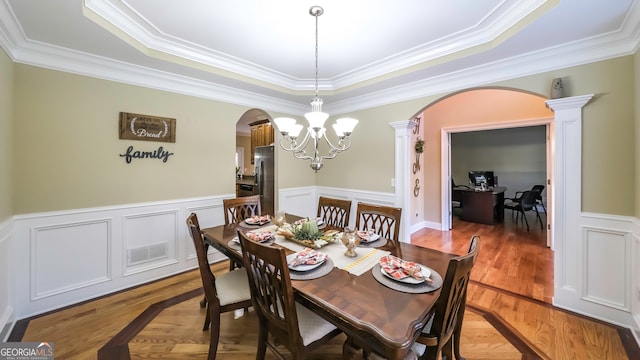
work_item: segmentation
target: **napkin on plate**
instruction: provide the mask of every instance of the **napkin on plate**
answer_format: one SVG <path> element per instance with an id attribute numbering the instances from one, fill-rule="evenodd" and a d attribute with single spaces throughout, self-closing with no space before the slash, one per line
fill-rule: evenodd
<path id="1" fill-rule="evenodd" d="M 362 241 L 362 242 L 366 243 L 371 241 L 371 236 L 368 230 L 359 230 L 357 231 L 357 235 Z"/>
<path id="2" fill-rule="evenodd" d="M 269 215 L 265 215 L 263 216 L 253 216 L 249 218 L 245 219 L 245 223 L 253 225 L 263 225 L 269 222 L 270 221 L 270 217 Z"/>
<path id="3" fill-rule="evenodd" d="M 417 263 L 401 259 L 392 255 L 388 255 L 383 257 L 379 260 L 379 264 L 384 271 L 395 279 L 400 280 L 408 277 L 412 277 L 418 280 L 423 280 L 424 278 L 421 267 Z"/>
<path id="4" fill-rule="evenodd" d="M 291 267 L 295 267 L 299 265 L 312 265 L 321 263 L 326 260 L 327 255 L 323 253 L 308 247 L 297 253 L 296 257 L 287 264 Z"/>
<path id="5" fill-rule="evenodd" d="M 269 240 L 273 237 L 273 233 L 269 231 L 251 231 L 246 233 L 246 236 L 250 239 L 257 242 L 263 242 Z"/>

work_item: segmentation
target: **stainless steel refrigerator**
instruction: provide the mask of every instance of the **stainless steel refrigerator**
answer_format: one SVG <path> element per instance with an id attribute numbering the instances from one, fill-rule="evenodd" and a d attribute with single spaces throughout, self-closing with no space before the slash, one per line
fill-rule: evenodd
<path id="1" fill-rule="evenodd" d="M 261 208 L 262 214 L 274 215 L 275 188 L 274 163 L 274 148 L 273 144 L 268 146 L 259 146 L 255 148 L 254 158 L 254 162 L 256 174 L 256 184 L 258 189 L 257 193 L 261 196 Z"/>

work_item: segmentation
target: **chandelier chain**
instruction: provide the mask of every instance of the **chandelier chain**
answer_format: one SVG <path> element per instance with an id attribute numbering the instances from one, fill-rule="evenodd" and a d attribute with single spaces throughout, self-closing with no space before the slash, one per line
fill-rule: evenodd
<path id="1" fill-rule="evenodd" d="M 321 12 L 317 11 L 314 13 L 315 21 L 315 96 L 317 99 L 318 95 L 318 82 L 319 72 L 318 67 L 319 69 L 318 59 L 319 55 L 318 46 L 318 18 Z"/>
<path id="2" fill-rule="evenodd" d="M 310 125 L 301 141 L 299 138 L 300 132 L 304 127 L 296 123 L 296 120 L 291 118 L 276 118 L 274 121 L 280 130 L 282 136 L 279 142 L 282 149 L 292 152 L 293 156 L 298 159 L 310 160 L 310 166 L 316 172 L 322 168 L 323 164 L 323 160 L 335 158 L 337 154 L 347 150 L 351 145 L 351 141 L 350 136 L 358 121 L 351 118 L 342 118 L 337 120 L 333 126 L 335 130 L 338 141 L 335 146 L 328 138 L 324 124 L 329 115 L 326 113 L 322 112 L 322 100 L 319 96 L 319 34 L 318 17 L 323 14 L 323 8 L 319 6 L 313 6 L 309 9 L 309 13 L 315 17 L 315 95 L 311 103 L 311 111 L 304 115 Z M 324 139 L 329 150 L 327 155 L 321 155 L 319 145 L 321 139 Z M 312 141 L 313 145 L 313 154 L 307 154 L 307 145 Z"/>

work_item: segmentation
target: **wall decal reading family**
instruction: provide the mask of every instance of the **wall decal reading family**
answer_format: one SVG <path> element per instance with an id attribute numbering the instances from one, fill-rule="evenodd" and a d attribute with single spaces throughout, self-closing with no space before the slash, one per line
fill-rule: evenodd
<path id="1" fill-rule="evenodd" d="M 119 138 L 129 140 L 138 140 L 167 142 L 175 142 L 176 119 L 146 115 L 120 112 L 119 121 Z M 164 149 L 161 145 L 157 150 L 151 151 L 134 150 L 134 146 L 129 146 L 124 154 L 119 154 L 120 157 L 124 157 L 127 164 L 131 163 L 132 159 L 161 159 L 163 163 L 167 162 L 170 156 L 175 154 Z"/>
<path id="2" fill-rule="evenodd" d="M 134 150 L 133 146 L 129 146 L 125 154 L 119 154 L 120 157 L 124 157 L 127 163 L 131 163 L 132 159 L 136 158 L 137 159 L 142 159 L 146 158 L 155 159 L 161 159 L 165 164 L 171 156 L 175 154 L 167 151 L 161 146 L 155 151 L 144 151 Z"/>

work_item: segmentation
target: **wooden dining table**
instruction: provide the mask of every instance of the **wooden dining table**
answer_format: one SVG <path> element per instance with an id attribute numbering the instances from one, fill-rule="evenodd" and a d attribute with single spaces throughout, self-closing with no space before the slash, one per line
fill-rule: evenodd
<path id="1" fill-rule="evenodd" d="M 357 344 L 366 344 L 367 350 L 382 354 L 389 359 L 403 359 L 409 352 L 411 347 L 432 314 L 435 302 L 440 294 L 440 289 L 426 293 L 415 294 L 398 291 L 384 285 L 374 278 L 371 270 L 358 276 L 335 267 L 327 274 L 313 280 L 291 280 L 297 301 L 304 305 L 339 328 Z M 422 264 L 434 270 L 444 278 L 449 261 L 454 255 L 401 242 L 399 255 L 395 249 L 390 248 L 386 249 L 394 255 Z M 238 229 L 245 231 L 251 230 L 235 224 L 231 224 L 202 229 L 205 241 L 231 259 L 241 262 L 242 254 L 228 243 L 237 235 Z"/>

